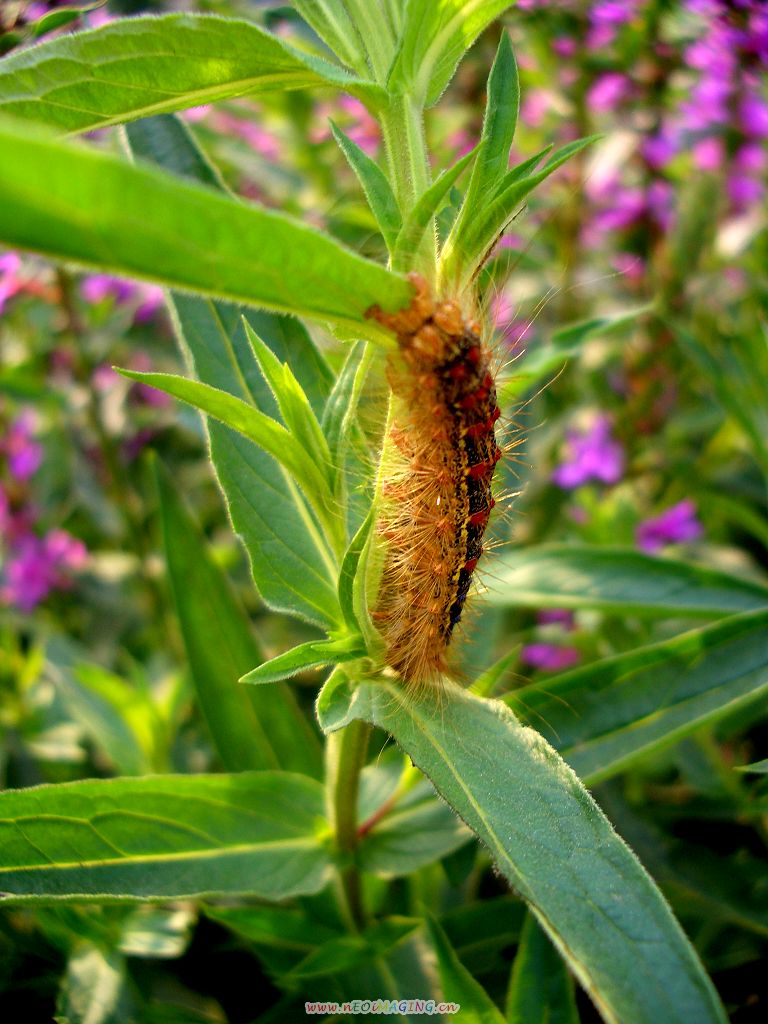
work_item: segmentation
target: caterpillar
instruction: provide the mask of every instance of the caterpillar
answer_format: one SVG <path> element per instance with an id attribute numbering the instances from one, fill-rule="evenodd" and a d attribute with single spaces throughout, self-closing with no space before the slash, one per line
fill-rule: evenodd
<path id="1" fill-rule="evenodd" d="M 385 446 L 386 478 L 383 484 L 378 529 L 387 547 L 373 617 L 384 643 L 384 661 L 409 684 L 416 686 L 432 683 L 448 670 L 447 649 L 456 626 L 460 622 L 476 565 L 483 552 L 483 538 L 494 502 L 490 485 L 502 452 L 496 440 L 496 424 L 500 414 L 488 350 L 481 341 L 479 324 L 464 319 L 459 302 L 450 298 L 435 303 L 427 282 L 418 274 L 409 275 L 417 291 L 409 307 L 390 315 L 373 306 L 366 313 L 397 334 L 397 350 L 389 360 L 388 373 L 394 404 Z"/>

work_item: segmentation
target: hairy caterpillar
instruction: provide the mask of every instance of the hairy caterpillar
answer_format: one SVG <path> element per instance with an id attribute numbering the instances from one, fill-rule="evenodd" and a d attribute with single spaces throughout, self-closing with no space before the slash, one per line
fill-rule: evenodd
<path id="1" fill-rule="evenodd" d="M 387 477 L 382 489 L 382 507 L 378 527 L 387 547 L 374 617 L 385 644 L 385 662 L 412 685 L 426 684 L 447 670 L 446 652 L 455 626 L 459 623 L 474 571 L 483 550 L 482 540 L 494 502 L 490 484 L 502 451 L 496 442 L 495 425 L 500 415 L 488 349 L 482 344 L 478 324 L 465 321 L 457 301 L 449 299 L 435 303 L 425 279 L 412 273 L 416 294 L 409 308 L 390 315 L 373 306 L 367 313 L 398 335 L 398 350 L 389 363 L 389 378 L 394 400 L 394 413 L 385 446 Z"/>

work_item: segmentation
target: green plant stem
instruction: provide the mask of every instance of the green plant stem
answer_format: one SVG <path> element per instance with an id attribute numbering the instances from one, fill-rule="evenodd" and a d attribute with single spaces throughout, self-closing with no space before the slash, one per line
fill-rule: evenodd
<path id="1" fill-rule="evenodd" d="M 431 174 L 424 128 L 423 108 L 409 95 L 399 94 L 390 96 L 389 106 L 379 114 L 385 146 L 389 178 L 404 219 L 417 200 L 430 184 Z M 419 253 L 419 268 L 433 281 L 437 260 L 436 238 L 433 232 L 425 232 L 425 238 Z"/>
<path id="2" fill-rule="evenodd" d="M 329 736 L 326 748 L 326 789 L 327 811 L 334 832 L 336 847 L 340 862 L 339 873 L 349 919 L 354 928 L 359 929 L 363 926 L 365 919 L 360 882 L 360 873 L 354 859 L 359 840 L 358 833 L 357 807 L 360 774 L 365 762 L 371 726 L 360 721 L 355 721 L 341 730 Z"/>

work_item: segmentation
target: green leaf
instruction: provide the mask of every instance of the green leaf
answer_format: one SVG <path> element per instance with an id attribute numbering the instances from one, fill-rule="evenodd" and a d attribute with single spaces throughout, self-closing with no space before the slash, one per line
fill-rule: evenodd
<path id="1" fill-rule="evenodd" d="M 174 174 L 222 191 L 228 191 L 218 171 L 198 147 L 187 123 L 180 118 L 172 115 L 160 115 L 131 123 L 121 132 L 129 155 L 157 165 Z"/>
<path id="2" fill-rule="evenodd" d="M 357 852 L 357 861 L 361 870 L 389 878 L 409 875 L 428 864 L 433 863 L 465 846 L 471 837 L 469 831 L 442 801 L 436 798 L 433 787 L 422 778 L 417 784 L 393 803 L 379 819 L 375 816 L 383 810 L 379 806 L 369 817 L 376 818 L 374 824 L 365 830 Z M 367 824 L 363 820 L 361 830 Z"/>
<path id="3" fill-rule="evenodd" d="M 509 155 L 517 123 L 520 98 L 519 78 L 515 58 L 507 32 L 503 30 L 487 87 L 487 98 L 481 137 L 481 144 L 460 215 L 461 222 L 474 216 L 489 194 L 493 194 L 508 170 Z M 461 226 L 456 230 L 461 233 Z"/>
<path id="4" fill-rule="evenodd" d="M 256 684 L 271 683 L 292 677 L 300 672 L 337 663 L 358 659 L 366 654 L 366 650 L 359 635 L 336 639 L 312 641 L 300 645 L 263 663 L 240 678 L 241 683 Z"/>
<path id="5" fill-rule="evenodd" d="M 98 28 L 53 39 L 11 55 L 0 65 L 0 113 L 45 123 L 66 133 L 85 132 L 124 122 L 240 96 L 329 84 L 373 103 L 382 99 L 382 91 L 372 83 L 353 77 L 335 65 L 302 52 L 247 21 L 196 14 L 169 14 L 118 20 Z"/>
<path id="6" fill-rule="evenodd" d="M 284 975 L 310 954 L 331 939 L 338 936 L 338 931 L 303 910 L 283 905 L 267 906 L 204 906 L 206 916 L 226 927 L 256 948 L 256 953 L 272 975 Z"/>
<path id="7" fill-rule="evenodd" d="M 336 622 L 336 570 L 333 557 L 297 485 L 280 465 L 249 440 L 213 420 L 208 423 L 212 461 L 227 501 L 232 521 L 248 553 L 253 577 L 261 596 L 270 607 L 330 629 Z M 261 377 L 242 327 L 241 311 L 225 305 L 177 295 L 172 300 L 179 337 L 196 374 L 252 401 L 256 395 L 260 404 L 272 400 Z M 279 320 L 270 334 L 269 341 L 279 343 Z M 309 343 L 303 361 L 311 363 L 312 349 Z M 264 322 L 259 330 L 266 335 Z"/>
<path id="8" fill-rule="evenodd" d="M 471 687 L 472 692 L 481 697 L 490 697 L 497 686 L 509 668 L 517 664 L 520 658 L 521 646 L 520 644 L 501 657 L 475 680 Z"/>
<path id="9" fill-rule="evenodd" d="M 504 1024 L 504 1018 L 485 990 L 472 976 L 462 964 L 440 925 L 429 916 L 426 921 L 431 944 L 435 952 L 444 1001 L 456 1003 L 460 1005 L 460 1019 L 468 1024 Z"/>
<path id="10" fill-rule="evenodd" d="M 451 236 L 446 244 L 445 267 L 441 272 L 446 280 L 458 279 L 460 290 L 471 280 L 514 214 L 523 199 L 556 170 L 577 153 L 601 136 L 594 135 L 570 143 L 558 150 L 541 170 L 526 177 L 519 177 L 520 168 L 512 169 L 501 182 L 496 193 L 482 208 L 461 225 L 461 232 Z"/>
<path id="11" fill-rule="evenodd" d="M 485 599 L 496 606 L 595 608 L 618 614 L 640 614 L 650 616 L 689 616 L 714 617 L 768 606 L 768 588 L 746 580 L 672 559 L 650 557 L 629 549 L 547 545 L 523 550 L 513 550 L 494 558 L 487 568 L 494 584 Z"/>
<path id="12" fill-rule="evenodd" d="M 559 675 L 510 694 L 505 701 L 522 719 L 542 731 L 581 777 L 594 783 L 621 771 L 634 761 L 768 693 L 768 610 L 730 616 L 715 624 Z"/>
<path id="13" fill-rule="evenodd" d="M 160 373 L 146 373 L 120 369 L 123 376 L 140 381 L 190 404 L 256 443 L 281 464 L 299 484 L 318 515 L 332 529 L 338 520 L 332 509 L 333 503 L 328 481 L 323 471 L 292 434 L 276 421 L 249 404 L 225 391 L 177 375 Z"/>
<path id="14" fill-rule="evenodd" d="M 389 77 L 388 87 L 391 92 L 411 94 L 420 105 L 430 106 L 437 101 L 451 79 L 462 56 L 483 30 L 512 4 L 515 0 L 411 0 L 406 7 L 400 46 Z"/>
<path id="15" fill-rule="evenodd" d="M 156 280 L 164 284 L 355 327 L 358 333 L 384 341 L 383 328 L 374 330 L 364 314 L 373 303 L 390 310 L 407 305 L 413 290 L 409 281 L 355 254 L 328 237 L 279 213 L 244 203 L 214 191 L 143 166 L 131 166 L 109 154 L 51 140 L 26 127 L 0 125 L 0 240 L 7 244 L 38 251 L 49 256 Z"/>
<path id="16" fill-rule="evenodd" d="M 519 724 L 501 702 L 479 699 L 445 680 L 439 691 L 427 688 L 405 694 L 396 683 L 382 679 L 346 692 L 347 708 L 344 712 L 344 688 L 335 684 L 332 702 L 318 698 L 321 725 L 337 727 L 359 717 L 389 731 L 415 764 L 429 777 L 438 791 L 488 847 L 499 870 L 530 905 L 539 920 L 607 1020 L 645 1024 L 725 1023 L 725 1016 L 713 988 L 693 950 L 654 884 L 571 770 L 538 733 Z"/>
<path id="17" fill-rule="evenodd" d="M 763 759 L 763 760 L 746 765 L 738 766 L 734 766 L 734 770 L 745 773 L 768 774 L 768 759 Z"/>
<path id="18" fill-rule="evenodd" d="M 576 1007 L 572 981 L 559 954 L 533 916 L 529 914 L 526 919 L 517 953 L 515 957 L 507 1000 L 506 1019 L 510 1024 L 579 1024 L 579 1016 Z"/>
<path id="19" fill-rule="evenodd" d="M 435 182 L 423 193 L 409 213 L 397 237 L 392 260 L 393 267 L 402 270 L 412 269 L 418 251 L 427 228 L 434 218 L 443 199 L 470 161 L 474 158 L 478 151 L 476 147 L 460 159 L 451 167 L 442 172 Z"/>
<path id="20" fill-rule="evenodd" d="M 330 125 L 333 135 L 358 179 L 384 239 L 388 249 L 392 251 L 401 223 L 400 211 L 390 184 L 380 166 L 331 121 Z"/>
<path id="21" fill-rule="evenodd" d="M 161 776 L 136 779 L 92 780 L 0 792 L 0 889 L 9 903 L 69 901 L 159 900 L 218 894 L 248 894 L 272 900 L 319 891 L 329 878 L 330 859 L 323 842 L 323 789 L 319 781 L 278 771 L 230 775 Z"/>
<path id="22" fill-rule="evenodd" d="M 302 17 L 342 62 L 362 74 L 367 74 L 367 66 L 365 58 L 365 47 L 354 23 L 350 18 L 344 0 L 293 0 L 293 5 Z"/>
<path id="23" fill-rule="evenodd" d="M 30 35 L 34 38 L 39 38 L 55 30 L 70 24 L 80 18 L 83 14 L 96 9 L 105 5 L 106 0 L 98 0 L 98 2 L 76 7 L 72 6 L 60 7 L 49 11 L 29 25 Z"/>
<path id="24" fill-rule="evenodd" d="M 360 629 L 355 602 L 354 587 L 362 555 L 372 531 L 376 518 L 376 507 L 372 506 L 366 518 L 351 541 L 343 560 L 339 576 L 338 587 L 339 606 L 349 629 Z"/>
<path id="25" fill-rule="evenodd" d="M 312 952 L 283 977 L 283 981 L 292 985 L 299 981 L 327 978 L 362 968 L 378 958 L 385 955 L 418 927 L 420 923 L 417 919 L 392 917 L 374 923 L 359 934 L 334 937 Z"/>
<path id="26" fill-rule="evenodd" d="M 204 537 L 176 491 L 167 472 L 158 465 L 157 480 L 164 545 L 171 588 L 197 699 L 222 762 L 228 770 L 279 768 L 318 776 L 321 772 L 320 745 L 288 687 L 276 686 L 267 694 L 257 690 L 246 690 L 237 683 L 240 676 L 262 658 L 246 614 L 222 570 L 210 558 Z"/>
<path id="27" fill-rule="evenodd" d="M 282 363 L 272 351 L 257 335 L 246 319 L 245 331 L 263 376 L 270 388 L 284 422 L 298 446 L 325 478 L 327 489 L 327 499 L 331 501 L 331 457 L 327 442 L 307 396 L 287 363 Z"/>
<path id="28" fill-rule="evenodd" d="M 334 624 L 327 611 L 336 604 L 334 562 L 298 487 L 278 463 L 246 439 L 214 421 L 208 421 L 211 457 L 235 527 L 248 553 L 253 577 L 263 599 L 270 607 L 328 628 Z M 263 379 L 243 329 L 243 310 L 226 304 L 175 294 L 169 301 L 179 342 L 187 364 L 198 378 L 277 415 L 273 396 Z M 277 356 L 295 367 L 299 382 L 317 414 L 324 406 L 333 376 L 302 324 L 295 319 L 251 310 L 249 320 Z M 185 127 L 174 116 L 166 115 L 127 126 L 128 143 L 144 158 L 161 161 L 178 173 L 210 179 L 210 170 Z M 281 530 L 274 531 L 274 522 L 280 522 Z"/>
<path id="29" fill-rule="evenodd" d="M 71 718 L 82 726 L 89 738 L 120 774 L 140 775 L 161 767 L 155 761 L 155 731 L 157 711 L 148 695 L 96 664 L 89 664 L 85 652 L 80 650 L 69 640 L 54 635 L 46 646 L 46 676 L 52 680 Z"/>

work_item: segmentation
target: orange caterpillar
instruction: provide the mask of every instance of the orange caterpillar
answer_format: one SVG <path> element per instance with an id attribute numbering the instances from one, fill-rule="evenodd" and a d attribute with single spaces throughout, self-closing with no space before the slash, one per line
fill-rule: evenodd
<path id="1" fill-rule="evenodd" d="M 367 314 L 398 334 L 398 352 L 390 359 L 389 378 L 395 401 L 394 416 L 385 448 L 389 453 L 378 529 L 388 544 L 374 616 L 385 644 L 385 661 L 409 683 L 417 686 L 432 681 L 447 670 L 446 651 L 455 627 L 459 623 L 475 567 L 483 551 L 482 540 L 493 504 L 491 481 L 501 453 L 494 433 L 499 414 L 488 349 L 482 344 L 477 324 L 465 322 L 456 300 L 433 302 L 428 285 L 419 275 L 411 274 L 417 293 L 409 308 L 389 315 L 374 306 Z"/>

